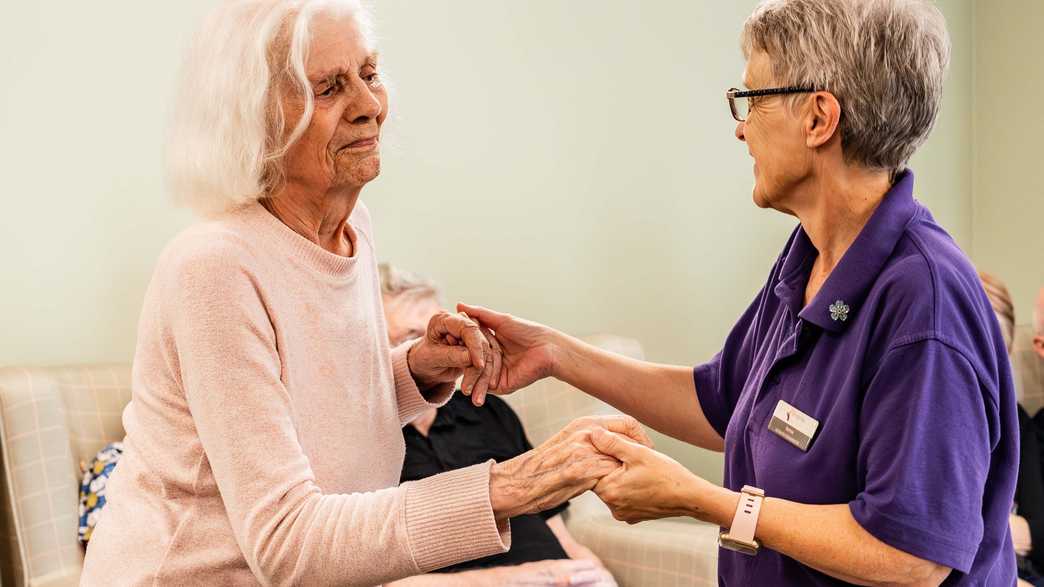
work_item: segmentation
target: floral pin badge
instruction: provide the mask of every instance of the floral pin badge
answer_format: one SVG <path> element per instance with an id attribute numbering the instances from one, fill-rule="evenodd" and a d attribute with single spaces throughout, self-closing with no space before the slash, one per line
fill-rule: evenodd
<path id="1" fill-rule="evenodd" d="M 838 300 L 829 306 L 830 315 L 832 320 L 843 322 L 847 320 L 850 309 L 850 307 L 841 300 Z"/>

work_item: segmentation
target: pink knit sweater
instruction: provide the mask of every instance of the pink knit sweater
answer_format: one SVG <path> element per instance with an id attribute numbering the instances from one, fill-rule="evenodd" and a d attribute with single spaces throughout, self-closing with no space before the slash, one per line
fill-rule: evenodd
<path id="1" fill-rule="evenodd" d="M 372 585 L 507 550 L 509 530 L 496 524 L 489 501 L 489 463 L 397 486 L 405 450 L 400 427 L 429 406 L 409 374 L 405 347 L 388 348 L 369 215 L 360 202 L 349 221 L 356 254 L 348 258 L 329 253 L 288 228 L 258 204 L 188 228 L 162 253 L 143 305 L 133 372 L 132 400 L 123 414 L 127 449 L 110 482 L 107 503 L 88 548 L 81 585 Z M 451 389 L 436 393 L 444 403 Z"/>

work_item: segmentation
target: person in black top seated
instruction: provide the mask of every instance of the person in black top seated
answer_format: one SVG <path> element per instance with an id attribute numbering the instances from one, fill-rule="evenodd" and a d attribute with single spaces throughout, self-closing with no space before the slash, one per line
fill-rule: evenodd
<path id="1" fill-rule="evenodd" d="M 561 514 L 568 506 L 568 502 L 554 509 L 537 514 L 519 516 L 511 519 L 511 547 L 508 552 L 444 568 L 435 573 L 392 583 L 394 587 L 481 585 L 582 585 L 614 587 L 616 583 L 597 557 L 588 549 L 576 542 L 565 527 Z M 403 429 L 406 450 L 401 482 L 412 481 L 493 459 L 499 462 L 520 455 L 532 448 L 519 419 L 507 403 L 495 396 L 488 395 L 483 406 L 477 407 L 463 394 L 457 392 L 443 408 L 428 410 Z M 395 345 L 424 335 L 430 317 L 440 310 L 438 290 L 430 281 L 382 264 L 380 269 L 384 307 L 390 342 Z"/>
<path id="2" fill-rule="evenodd" d="M 1020 434 L 1020 462 L 1013 509 L 1009 519 L 1009 528 L 1016 556 L 1018 575 L 1018 587 L 1044 587 L 1044 575 L 1040 572 L 1044 567 L 1044 524 L 1044 463 L 1042 457 L 1041 447 L 1044 442 L 1044 409 L 1031 418 L 1022 403 L 1025 390 L 1017 389 L 1019 403 L 1017 408 Z M 1011 356 L 1014 343 L 1015 329 L 1014 305 L 1008 289 L 1000 279 L 988 273 L 980 272 L 979 277 L 1000 325 L 1008 353 Z M 1039 322 L 1039 312 L 1034 322 Z M 1044 296 L 1038 301 L 1044 302 Z"/>

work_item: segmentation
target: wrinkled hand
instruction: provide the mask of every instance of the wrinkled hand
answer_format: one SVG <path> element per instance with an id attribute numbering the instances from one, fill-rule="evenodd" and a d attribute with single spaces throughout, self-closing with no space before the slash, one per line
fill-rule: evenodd
<path id="1" fill-rule="evenodd" d="M 458 304 L 457 309 L 479 322 L 484 329 L 493 331 L 495 340 L 499 342 L 503 355 L 503 365 L 498 384 L 489 388 L 500 394 L 510 393 L 553 374 L 555 362 L 554 330 L 546 326 L 481 307 L 462 304 Z"/>
<path id="2" fill-rule="evenodd" d="M 616 587 L 616 582 L 608 571 L 593 561 L 564 559 L 539 561 L 495 569 L 495 576 L 491 576 L 488 586 L 527 587 Z"/>
<path id="3" fill-rule="evenodd" d="M 622 435 L 607 431 L 595 431 L 592 435 L 592 442 L 599 451 L 621 462 L 621 466 L 601 479 L 594 488 L 595 493 L 611 510 L 614 518 L 632 524 L 647 520 L 676 516 L 692 515 L 692 509 L 695 505 L 694 492 L 698 493 L 701 486 L 708 483 L 692 473 L 679 463 L 667 456 Z"/>
<path id="4" fill-rule="evenodd" d="M 596 449 L 592 442 L 592 434 L 598 431 L 606 433 L 612 432 L 628 438 L 637 446 L 651 447 L 652 443 L 637 420 L 627 415 L 583 417 L 573 421 L 554 436 L 536 448 L 510 460 L 495 464 L 491 472 L 490 491 L 491 502 L 497 519 L 506 519 L 524 514 L 546 511 L 594 487 L 598 480 L 616 470 L 621 465 L 619 460 Z"/>
<path id="5" fill-rule="evenodd" d="M 411 373 L 421 389 L 427 389 L 438 384 L 452 382 L 464 374 L 463 389 L 466 394 L 472 395 L 478 406 L 483 399 L 489 386 L 501 377 L 501 352 L 498 343 L 490 333 L 486 332 L 474 321 L 460 314 L 451 314 L 443 311 L 433 316 L 429 322 L 425 336 L 409 349 L 407 359 Z"/>

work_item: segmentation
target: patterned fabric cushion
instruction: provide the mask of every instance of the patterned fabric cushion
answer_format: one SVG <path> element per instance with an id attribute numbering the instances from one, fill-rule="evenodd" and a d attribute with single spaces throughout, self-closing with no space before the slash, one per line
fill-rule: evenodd
<path id="1" fill-rule="evenodd" d="M 109 478 L 123 452 L 123 442 L 116 442 L 108 445 L 99 452 L 89 466 L 85 468 L 80 488 L 79 515 L 79 525 L 78 536 L 80 543 L 86 546 L 89 541 L 98 518 L 106 503 L 106 486 Z"/>

